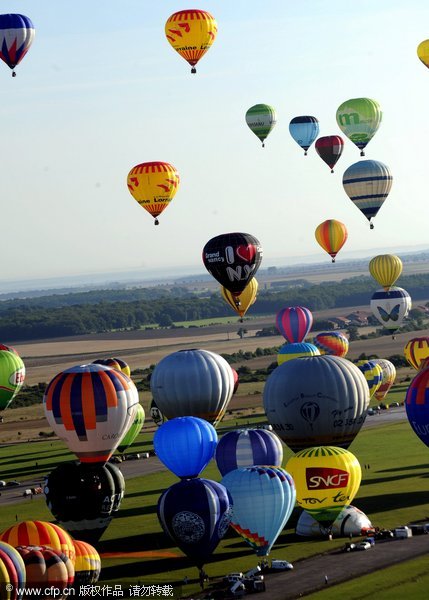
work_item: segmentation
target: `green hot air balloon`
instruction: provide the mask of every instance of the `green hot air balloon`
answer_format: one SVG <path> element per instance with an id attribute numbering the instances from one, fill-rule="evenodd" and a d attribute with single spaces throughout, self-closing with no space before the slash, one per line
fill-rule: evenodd
<path id="1" fill-rule="evenodd" d="M 22 387 L 25 377 L 25 367 L 23 362 L 16 350 L 8 346 L 0 345 L 0 411 L 5 410 Z"/>
<path id="2" fill-rule="evenodd" d="M 122 454 L 132 445 L 139 434 L 141 430 L 144 423 L 145 417 L 145 412 L 143 406 L 138 403 L 136 412 L 135 417 L 130 427 L 123 438 L 118 446 L 118 451 Z"/>
<path id="3" fill-rule="evenodd" d="M 382 119 L 382 112 L 378 103 L 374 100 L 367 98 L 350 99 L 342 103 L 337 110 L 336 119 L 339 126 L 342 131 L 361 151 L 361 156 L 364 156 L 364 149 L 378 130 L 380 124 Z"/>
<path id="4" fill-rule="evenodd" d="M 276 124 L 276 114 L 275 110 L 272 106 L 265 104 L 257 104 L 248 109 L 245 116 L 247 125 L 262 142 L 262 147 L 264 147 L 264 142 L 267 137 Z"/>

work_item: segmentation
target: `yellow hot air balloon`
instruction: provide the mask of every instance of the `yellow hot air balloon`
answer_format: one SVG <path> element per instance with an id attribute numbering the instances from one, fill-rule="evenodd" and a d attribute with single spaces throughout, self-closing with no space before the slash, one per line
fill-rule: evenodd
<path id="1" fill-rule="evenodd" d="M 329 528 L 345 505 L 350 505 L 359 489 L 361 480 L 361 469 L 358 459 L 348 450 L 332 446 L 319 446 L 300 451 L 294 456 L 290 458 L 285 468 L 291 475 L 295 483 L 297 495 L 297 504 L 308 512 L 312 517 L 323 525 Z"/>
<path id="2" fill-rule="evenodd" d="M 234 295 L 222 285 L 221 290 L 221 294 L 225 301 L 235 310 L 242 320 L 248 309 L 256 300 L 258 289 L 258 281 L 253 277 L 243 291 L 237 296 Z"/>
<path id="3" fill-rule="evenodd" d="M 393 286 L 401 274 L 403 266 L 401 260 L 398 256 L 390 254 L 386 254 L 384 255 L 378 255 L 371 259 L 369 263 L 369 271 L 372 277 L 387 291 Z"/>
<path id="4" fill-rule="evenodd" d="M 165 34 L 170 45 L 192 66 L 191 73 L 196 73 L 195 66 L 211 46 L 215 39 L 217 34 L 217 25 L 216 21 L 212 15 L 206 11 L 195 9 L 189 9 L 176 12 L 170 16 L 165 25 Z"/>
<path id="5" fill-rule="evenodd" d="M 343 223 L 334 219 L 329 219 L 320 224 L 315 231 L 315 236 L 318 243 L 332 258 L 332 262 L 335 262 L 335 257 L 347 240 L 348 234 L 346 227 Z"/>
<path id="6" fill-rule="evenodd" d="M 408 341 L 404 348 L 404 354 L 407 361 L 414 369 L 418 370 L 423 368 L 429 358 L 429 337 L 416 337 Z"/>
<path id="7" fill-rule="evenodd" d="M 128 175 L 127 180 L 128 189 L 137 202 L 155 218 L 155 225 L 160 224 L 157 218 L 175 196 L 180 182 L 180 177 L 175 167 L 168 163 L 156 161 L 158 162 L 148 162 L 139 164 L 132 168 Z"/>
<path id="8" fill-rule="evenodd" d="M 429 68 L 429 40 L 424 40 L 418 45 L 417 52 L 418 57 L 420 60 L 425 66 Z"/>

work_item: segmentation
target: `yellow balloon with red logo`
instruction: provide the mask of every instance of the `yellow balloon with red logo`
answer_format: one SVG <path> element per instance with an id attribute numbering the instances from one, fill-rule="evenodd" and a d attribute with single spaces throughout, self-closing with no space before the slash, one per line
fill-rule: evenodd
<path id="1" fill-rule="evenodd" d="M 300 451 L 288 460 L 285 468 L 291 475 L 295 483 L 297 496 L 297 504 L 304 509 L 316 520 L 326 527 L 331 525 L 345 505 L 350 505 L 359 489 L 361 480 L 361 469 L 358 459 L 349 451 L 335 446 L 319 446 Z"/>
<path id="2" fill-rule="evenodd" d="M 217 34 L 217 25 L 216 21 L 212 15 L 206 11 L 197 9 L 189 9 L 179 11 L 170 16 L 165 25 L 165 34 L 170 45 L 192 66 L 191 73 L 196 73 L 195 66 L 208 50 L 211 46 L 215 39 Z"/>
<path id="3" fill-rule="evenodd" d="M 221 290 L 221 294 L 224 299 L 242 319 L 251 305 L 255 302 L 258 290 L 258 283 L 254 276 L 239 295 L 234 295 L 222 285 Z"/>
<path id="4" fill-rule="evenodd" d="M 139 164 L 132 168 L 128 175 L 127 180 L 128 189 L 136 201 L 155 218 L 155 225 L 159 225 L 158 217 L 161 213 L 169 204 L 174 197 L 179 186 L 180 180 L 179 174 L 174 166 L 168 163 L 159 161 L 147 162 Z"/>

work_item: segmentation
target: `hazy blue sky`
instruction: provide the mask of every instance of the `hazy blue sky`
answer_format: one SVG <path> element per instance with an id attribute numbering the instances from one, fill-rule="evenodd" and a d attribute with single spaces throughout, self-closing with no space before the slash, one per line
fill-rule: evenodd
<path id="1" fill-rule="evenodd" d="M 191 3 L 145 0 L 55 0 L 1 1 L 1 12 L 21 12 L 33 19 L 37 39 L 12 80 L 9 68 L 0 64 L 0 112 L 2 152 L 0 190 L 2 209 L 2 279 L 54 276 L 139 268 L 160 269 L 201 265 L 201 249 L 210 238 L 229 231 L 246 231 L 259 239 L 264 249 L 263 267 L 307 254 L 329 260 L 314 240 L 314 228 L 325 219 L 336 218 L 346 223 L 350 238 L 337 260 L 352 252 L 429 244 L 428 139 L 429 72 L 417 58 L 416 45 L 429 36 L 429 4 L 426 0 L 294 1 L 274 0 L 231 0 Z M 374 222 L 374 231 L 341 187 L 343 170 L 361 158 L 357 149 L 349 140 L 333 176 L 312 148 L 307 158 L 289 135 L 288 124 L 295 115 L 311 114 L 320 120 L 320 135 L 340 133 L 335 120 L 336 109 L 345 99 L 364 96 L 378 100 L 383 110 L 383 123 L 365 154 L 390 166 L 394 179 L 392 191 Z M 197 75 L 191 75 L 189 65 L 169 46 L 164 35 L 164 23 L 173 11 L 191 7 L 206 9 L 218 19 L 218 39 L 199 64 Z M 137 163 L 155 160 L 171 162 L 181 174 L 181 186 L 174 200 L 161 216 L 159 227 L 128 193 L 126 173 Z M 243 119 L 248 107 L 261 102 L 275 106 L 279 120 L 263 150 Z"/>

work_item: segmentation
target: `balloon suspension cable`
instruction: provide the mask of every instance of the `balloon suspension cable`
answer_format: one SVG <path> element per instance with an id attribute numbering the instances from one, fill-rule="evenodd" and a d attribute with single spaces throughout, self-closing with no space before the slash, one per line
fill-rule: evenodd
<path id="1" fill-rule="evenodd" d="M 194 74 L 197 72 L 195 67 L 192 67 L 191 69 L 191 73 Z"/>
<path id="2" fill-rule="evenodd" d="M 374 224 L 372 223 L 370 223 L 370 229 L 374 229 Z"/>
<path id="3" fill-rule="evenodd" d="M 157 218 L 155 218 L 154 224 L 155 226 L 159 225 L 159 222 Z"/>
<path id="4" fill-rule="evenodd" d="M 362 148 L 360 155 L 361 156 L 365 156 L 365 153 L 363 149 Z"/>

